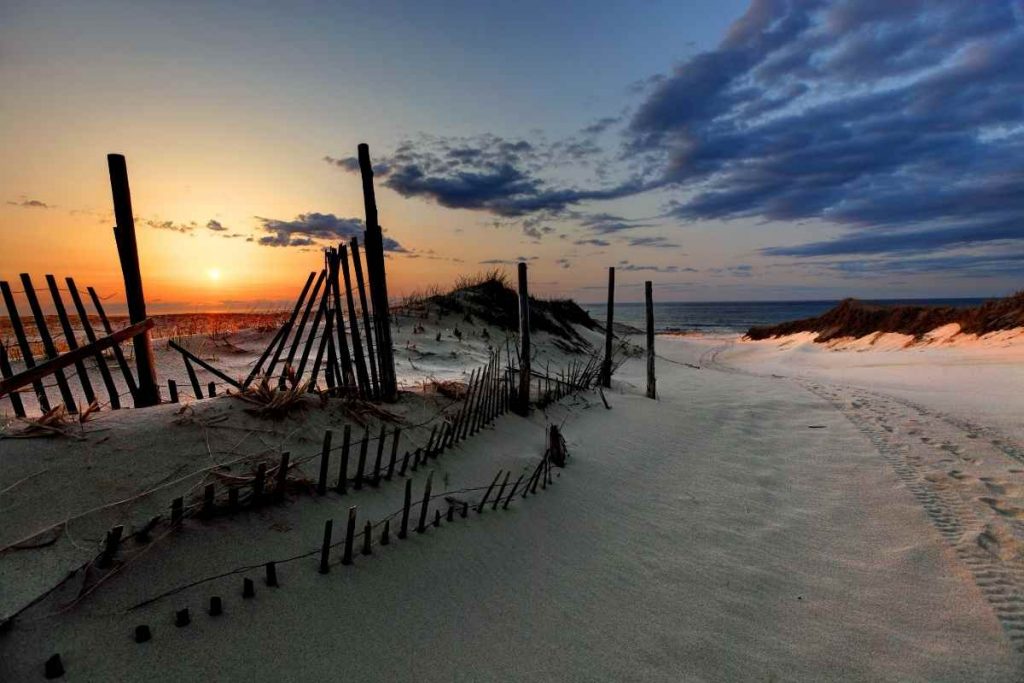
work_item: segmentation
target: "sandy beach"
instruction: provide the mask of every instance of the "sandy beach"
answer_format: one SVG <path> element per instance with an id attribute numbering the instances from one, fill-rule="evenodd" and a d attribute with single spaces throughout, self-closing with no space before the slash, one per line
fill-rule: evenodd
<path id="1" fill-rule="evenodd" d="M 1024 582 L 1020 552 L 1020 446 L 1001 420 L 1013 404 L 987 415 L 980 400 L 953 412 L 959 376 L 980 364 L 1009 385 L 1015 377 L 979 360 L 988 352 L 968 345 L 924 351 L 951 355 L 924 373 L 916 350 L 836 351 L 785 340 L 751 343 L 733 339 L 659 336 L 659 400 L 643 397 L 644 360 L 626 359 L 606 394 L 609 410 L 594 391 L 566 398 L 524 419 L 509 413 L 410 477 L 417 492 L 429 471 L 444 491 L 486 486 L 498 469 L 527 473 L 543 453 L 547 424 L 561 425 L 572 458 L 543 493 L 414 534 L 321 575 L 315 555 L 291 559 L 318 548 L 325 518 L 340 526 L 351 504 L 363 519 L 380 519 L 403 506 L 400 480 L 343 496 L 291 493 L 286 503 L 211 521 L 194 521 L 125 556 L 119 570 L 83 598 L 84 572 L 21 614 L 0 638 L 0 679 L 35 680 L 48 656 L 60 652 L 70 680 L 290 679 L 347 676 L 375 680 L 1018 680 L 1022 665 Z M 0 504 L 6 517 L 0 573 L 7 613 L 46 590 L 93 553 L 112 523 L 136 524 L 161 511 L 169 497 L 199 490 L 213 461 L 273 459 L 280 450 L 315 453 L 324 427 L 338 428 L 351 417 L 317 405 L 264 433 L 238 400 L 225 396 L 189 404 L 103 414 L 74 445 L 57 439 L 4 440 Z M 481 338 L 437 342 L 428 334 L 418 336 L 417 356 L 442 357 L 434 346 L 448 345 L 444 370 L 454 377 L 484 356 Z M 422 395 L 400 405 L 407 426 L 424 422 L 444 399 Z M 69 519 L 54 542 L 20 551 L 10 544 Z M 277 559 L 280 588 L 264 586 L 262 564 Z M 555 367 L 566 360 L 564 352 L 543 340 L 537 345 Z M 316 459 L 294 470 L 293 479 L 316 480 Z M 137 645 L 131 636 L 138 624 L 150 625 L 153 640 Z M 160 492 L 101 511 L 92 508 L 155 489 Z M 208 616 L 207 599 L 222 596 L 224 615 Z M 404 432 L 413 444 L 426 441 L 426 424 Z M 256 598 L 240 597 L 244 577 L 255 579 Z M 175 611 L 188 607 L 190 626 L 175 628 Z M 1020 347 L 1012 345 L 998 356 L 1013 364 Z M 415 343 L 398 335 L 396 348 Z"/>

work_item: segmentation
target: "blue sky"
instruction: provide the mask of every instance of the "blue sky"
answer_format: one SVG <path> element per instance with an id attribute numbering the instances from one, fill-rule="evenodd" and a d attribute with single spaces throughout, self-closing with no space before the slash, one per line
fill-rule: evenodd
<path id="1" fill-rule="evenodd" d="M 661 298 L 686 300 L 999 295 L 1019 289 L 1024 266 L 1024 3 L 1020 0 L 756 0 L 709 2 L 470 3 L 8 2 L 0 12 L 0 85 L 3 89 L 0 176 L 0 237 L 13 246 L 52 232 L 57 254 L 62 230 L 97 234 L 96 260 L 108 264 L 109 204 L 101 160 L 107 151 L 126 152 L 156 280 L 173 289 L 175 271 L 200 244 L 216 269 L 236 276 L 218 279 L 219 292 L 178 286 L 182 304 L 245 296 L 256 284 L 245 271 L 283 263 L 282 283 L 315 264 L 317 248 L 359 230 L 358 178 L 350 172 L 356 143 L 370 142 L 378 168 L 379 199 L 400 290 L 525 257 L 542 293 L 588 298 L 614 264 L 624 285 L 654 279 Z M 3 277 L 36 264 L 10 249 L 0 260 Z"/>

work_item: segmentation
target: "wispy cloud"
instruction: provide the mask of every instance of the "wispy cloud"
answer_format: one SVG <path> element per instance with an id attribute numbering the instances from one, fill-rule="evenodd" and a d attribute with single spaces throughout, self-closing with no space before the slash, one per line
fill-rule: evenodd
<path id="1" fill-rule="evenodd" d="M 7 201 L 6 203 L 9 205 L 25 208 L 34 208 L 47 209 L 56 208 L 55 206 L 36 199 L 29 199 L 24 197 L 16 201 Z"/>

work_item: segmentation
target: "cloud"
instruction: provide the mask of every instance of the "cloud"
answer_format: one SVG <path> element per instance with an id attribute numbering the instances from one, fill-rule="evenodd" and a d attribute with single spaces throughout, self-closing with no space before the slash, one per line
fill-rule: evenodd
<path id="1" fill-rule="evenodd" d="M 176 223 L 170 220 L 150 219 L 142 219 L 143 224 L 153 229 L 166 230 L 186 234 L 196 231 L 197 225 L 194 221 L 187 223 Z"/>
<path id="2" fill-rule="evenodd" d="M 605 247 L 611 244 L 609 241 L 601 239 L 595 238 L 590 238 L 588 239 L 578 239 L 573 242 L 574 245 L 588 245 L 600 247 Z"/>
<path id="3" fill-rule="evenodd" d="M 644 188 L 644 181 L 637 177 L 601 187 L 581 188 L 544 177 L 544 171 L 567 162 L 579 164 L 602 152 L 589 138 L 571 138 L 551 144 L 536 145 L 525 140 L 508 140 L 490 133 L 473 137 L 443 137 L 429 136 L 403 141 L 391 155 L 384 156 L 380 162 L 386 170 L 383 185 L 406 197 L 425 198 L 447 208 L 484 211 L 500 217 L 513 218 L 539 214 L 558 215 L 569 207 L 585 201 L 613 199 L 631 195 Z M 359 166 L 351 159 L 324 158 L 327 162 L 345 171 L 354 172 Z"/>
<path id="4" fill-rule="evenodd" d="M 206 227 L 207 229 L 213 231 L 225 231 L 229 229 L 222 225 L 218 220 L 211 219 L 207 222 Z"/>
<path id="5" fill-rule="evenodd" d="M 479 261 L 478 263 L 482 265 L 515 265 L 520 262 L 529 262 L 538 260 L 538 256 L 531 256 L 527 257 L 523 256 L 519 256 L 514 259 L 507 259 L 493 258 Z"/>
<path id="6" fill-rule="evenodd" d="M 626 262 L 621 262 L 616 267 L 617 270 L 625 272 L 635 272 L 646 271 L 662 273 L 696 272 L 700 272 L 693 268 L 683 268 L 673 265 L 666 266 L 648 265 L 639 265 Z"/>
<path id="7" fill-rule="evenodd" d="M 555 262 L 560 268 L 565 269 L 569 269 L 571 266 L 571 262 L 566 258 L 558 258 Z"/>
<path id="8" fill-rule="evenodd" d="M 262 231 L 270 234 L 259 237 L 258 242 L 262 246 L 283 247 L 303 247 L 318 244 L 327 244 L 340 241 L 347 242 L 354 237 L 363 238 L 364 226 L 362 219 L 338 217 L 331 213 L 310 212 L 296 216 L 293 220 L 285 220 L 273 219 L 256 216 Z M 385 235 L 383 239 L 384 251 L 389 252 L 403 253 L 407 251 L 396 241 Z"/>
<path id="9" fill-rule="evenodd" d="M 593 233 L 606 235 L 639 228 L 654 227 L 656 223 L 645 222 L 641 219 L 628 219 L 617 215 L 606 213 L 597 213 L 595 214 L 582 214 L 578 216 L 578 221 L 582 227 Z"/>
<path id="10" fill-rule="evenodd" d="M 1020 8 L 1009 2 L 847 0 L 843 2 L 756 0 L 715 49 L 693 56 L 652 86 L 626 126 L 630 154 L 662 167 L 664 183 L 688 194 L 669 205 L 670 214 L 684 220 L 751 218 L 784 221 L 819 219 L 843 226 L 848 233 L 834 240 L 764 250 L 769 255 L 810 256 L 947 249 L 994 240 L 1024 241 L 1024 224 L 1019 220 L 1024 203 L 1024 70 L 1008 66 L 1024 63 L 1024 33 Z"/>
<path id="11" fill-rule="evenodd" d="M 635 247 L 670 248 L 679 248 L 681 245 L 668 241 L 667 237 L 659 236 L 652 237 L 632 237 L 628 238 L 628 246 Z"/>
<path id="12" fill-rule="evenodd" d="M 25 208 L 38 208 L 45 209 L 56 208 L 56 207 L 39 200 L 33 199 L 28 199 L 23 197 L 23 198 L 17 201 L 7 201 L 6 203 L 9 205 Z"/>

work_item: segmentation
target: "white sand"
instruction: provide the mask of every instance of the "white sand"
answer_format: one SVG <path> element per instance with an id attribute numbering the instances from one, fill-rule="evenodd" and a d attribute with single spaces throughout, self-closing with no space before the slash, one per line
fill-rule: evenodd
<path id="1" fill-rule="evenodd" d="M 0 640 L 0 680 L 38 680 L 46 656 L 60 651 L 71 680 L 325 679 L 414 680 L 1018 680 L 1022 667 L 1014 624 L 1024 625 L 1016 520 L 996 509 L 1023 491 L 1014 461 L 989 438 L 971 438 L 954 423 L 862 389 L 845 389 L 825 380 L 780 379 L 758 361 L 753 375 L 746 349 L 698 340 L 659 338 L 659 401 L 643 398 L 643 360 L 629 360 L 617 375 L 608 412 L 593 394 L 524 419 L 510 415 L 437 462 L 435 480 L 450 489 L 486 484 L 499 467 L 521 472 L 541 456 L 546 421 L 562 422 L 574 459 L 548 492 L 516 503 L 510 512 L 489 512 L 397 543 L 322 577 L 312 557 L 281 565 L 279 590 L 257 585 L 257 599 L 241 601 L 241 576 L 262 577 L 258 569 L 197 586 L 131 613 L 124 610 L 142 599 L 207 576 L 317 548 L 326 517 L 339 529 L 349 504 L 375 519 L 401 506 L 401 482 L 347 496 L 297 497 L 289 504 L 206 524 L 193 523 L 151 548 L 74 609 L 52 615 L 75 594 L 76 585 L 29 610 Z M 65 474 L 33 477 L 0 496 L 0 510 L 15 509 L 5 539 L 85 507 L 98 490 L 112 498 L 200 467 L 208 435 L 216 458 L 253 425 L 227 398 L 199 403 L 193 421 L 172 427 L 173 409 L 110 414 L 100 424 L 108 429 L 58 453 L 50 441 L 0 441 L 0 491 L 28 475 L 34 458 Z M 0 555 L 0 591 L 27 584 L 79 556 L 63 537 L 52 547 Z M 291 434 L 249 436 L 266 441 L 262 450 L 316 450 L 322 427 L 340 424 L 338 414 L 313 408 Z M 75 540 L 93 551 L 110 519 L 100 519 Z M 213 594 L 225 597 L 225 616 L 207 617 L 204 602 Z M 130 635 L 139 622 L 152 625 L 154 641 L 137 646 Z M 189 606 L 192 626 L 175 629 L 172 611 Z M 201 426 L 226 413 L 239 430 Z M 81 478 L 83 493 L 72 504 L 62 498 Z M 684 365 L 714 357 L 717 363 L 698 371 Z M 180 450 L 194 453 L 179 463 L 171 455 Z M 236 450 L 259 454 L 255 443 Z"/>

